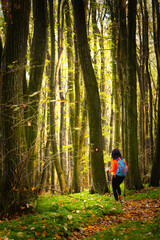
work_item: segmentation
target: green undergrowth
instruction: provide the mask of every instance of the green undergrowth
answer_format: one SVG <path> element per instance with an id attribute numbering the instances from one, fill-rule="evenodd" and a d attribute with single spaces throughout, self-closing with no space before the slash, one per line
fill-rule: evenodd
<path id="1" fill-rule="evenodd" d="M 137 220 L 129 221 L 125 221 L 124 223 L 120 224 L 113 224 L 113 226 L 104 231 L 94 235 L 93 237 L 87 238 L 88 240 L 95 239 L 93 240 L 104 239 L 108 239 L 123 240 L 134 239 L 132 240 L 142 239 L 151 240 L 149 239 L 159 240 L 160 238 L 160 216 L 158 213 L 151 222 L 145 221 L 135 221 Z M 128 200 L 136 200 L 151 199 L 160 198 L 160 187 L 156 188 L 145 186 L 145 188 L 139 191 L 134 190 L 130 191 L 125 191 L 126 195 L 125 199 Z"/>
<path id="2" fill-rule="evenodd" d="M 154 221 L 152 223 L 150 222 L 130 221 L 128 222 L 126 221 L 122 224 L 117 225 L 102 232 L 100 232 L 93 237 L 89 238 L 86 239 L 90 240 L 89 239 L 95 240 L 102 239 L 107 239 L 126 240 L 131 239 L 135 240 L 139 239 L 148 240 L 154 239 L 152 240 L 159 240 L 160 238 L 160 227 L 159 229 L 160 223 L 160 216 L 158 217 L 156 217 Z"/>
<path id="3" fill-rule="evenodd" d="M 87 192 L 81 192 L 83 193 L 68 195 L 50 195 L 40 196 L 35 204 L 36 213 L 28 214 L 10 221 L 6 221 L 0 222 L 0 240 L 7 239 L 17 240 L 21 239 L 30 240 L 47 238 L 48 239 L 65 239 L 70 235 L 72 231 L 80 231 L 81 228 L 87 224 L 93 223 L 98 217 L 102 217 L 107 214 L 111 215 L 115 215 L 119 213 L 123 212 L 121 203 L 115 203 L 113 196 L 108 194 L 102 195 L 94 194 L 90 194 Z M 160 197 L 160 188 L 147 188 L 141 192 L 127 192 L 125 199 L 132 199 L 149 197 L 151 198 Z M 139 229 L 138 224 L 140 223 L 132 222 L 136 225 L 135 228 L 136 229 Z M 121 239 L 114 236 L 114 231 L 110 230 L 112 231 L 108 234 L 113 234 L 115 239 Z M 128 228 L 121 225 L 122 230 L 118 230 L 122 233 L 124 232 L 123 228 Z M 144 224 L 145 228 L 148 226 Z M 137 231 L 135 229 L 134 234 Z M 155 226 L 156 229 L 156 223 Z"/>
<path id="4" fill-rule="evenodd" d="M 127 193 L 127 199 L 142 199 L 146 198 L 151 199 L 155 198 L 160 197 L 160 187 L 155 188 L 153 187 L 148 187 L 146 184 L 145 188 L 139 191 L 133 190 L 126 191 Z"/>
<path id="5" fill-rule="evenodd" d="M 35 206 L 37 210 L 36 213 L 32 214 L 25 215 L 9 222 L 5 221 L 0 223 L 0 240 L 5 239 L 6 240 L 5 235 L 9 239 L 19 240 L 20 239 L 41 239 L 45 238 L 50 239 L 59 239 L 60 236 L 65 238 L 70 235 L 70 232 L 80 228 L 86 224 L 95 221 L 97 217 L 103 216 L 107 214 L 116 214 L 123 211 L 120 204 L 115 204 L 113 200 L 113 195 L 111 198 L 108 194 L 104 195 L 94 194 L 90 194 L 87 192 L 82 193 L 69 195 L 52 195 L 40 196 L 37 201 Z"/>

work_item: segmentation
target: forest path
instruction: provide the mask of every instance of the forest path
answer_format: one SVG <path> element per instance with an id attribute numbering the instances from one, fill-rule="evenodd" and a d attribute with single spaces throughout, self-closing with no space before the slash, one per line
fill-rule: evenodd
<path id="1" fill-rule="evenodd" d="M 122 208 L 124 212 L 123 213 L 106 215 L 106 216 L 98 218 L 97 219 L 96 223 L 87 226 L 83 228 L 81 228 L 79 232 L 73 232 L 71 236 L 67 238 L 70 240 L 78 240 L 93 236 L 97 233 L 101 231 L 103 231 L 114 226 L 118 224 L 124 223 L 126 221 L 131 221 L 136 220 L 142 222 L 149 221 L 151 224 L 157 214 L 160 214 L 160 198 L 150 199 L 145 198 L 147 199 L 131 200 L 127 200 L 122 203 Z"/>

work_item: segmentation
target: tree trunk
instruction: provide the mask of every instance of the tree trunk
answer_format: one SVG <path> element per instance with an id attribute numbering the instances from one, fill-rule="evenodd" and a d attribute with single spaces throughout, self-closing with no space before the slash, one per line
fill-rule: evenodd
<path id="1" fill-rule="evenodd" d="M 2 54 L 3 48 L 1 36 L 0 37 L 0 93 L 2 93 L 2 79 L 1 66 Z M 1 120 L 0 122 L 0 136 L 1 134 L 0 139 L 0 159 L 2 159 L 2 131 Z M 3 164 L 1 161 L 0 166 L 0 179 L 2 179 Z M 0 109 L 0 119 L 2 119 L 1 114 L 1 106 Z M 1 104 L 1 100 L 2 94 L 0 94 L 0 102 Z M 1 180 L 0 183 L 1 185 Z"/>
<path id="2" fill-rule="evenodd" d="M 120 62 L 118 58 L 118 48 L 117 43 L 119 39 L 118 20 L 118 4 L 117 0 L 112 1 L 108 0 L 107 1 L 107 3 L 109 7 L 111 16 L 112 26 L 111 34 L 112 42 L 112 48 L 111 52 L 112 60 L 112 87 L 115 109 L 114 116 L 115 114 L 114 129 L 114 147 L 115 147 L 119 148 L 120 144 L 120 100 L 120 87 L 119 80 L 120 78 L 121 80 L 120 71 Z M 118 77 L 119 79 L 117 79 L 117 75 L 119 75 Z"/>
<path id="3" fill-rule="evenodd" d="M 118 54 L 119 56 L 118 50 L 119 52 L 119 46 L 117 46 L 117 42 L 119 41 L 119 34 L 118 23 L 119 19 L 118 14 L 118 4 L 117 0 L 115 0 L 112 7 L 112 11 L 115 11 L 111 14 L 113 15 L 112 19 L 113 27 L 112 32 L 112 36 L 113 44 L 115 48 L 115 53 L 114 51 L 115 56 L 114 57 L 116 61 L 116 72 L 115 71 L 114 74 L 114 86 L 113 90 L 115 105 L 115 129 L 114 146 L 117 148 L 121 147 L 120 146 L 120 121 L 121 117 L 120 108 L 120 83 L 122 75 L 121 74 L 121 70 L 119 65 L 120 63 L 119 58 Z M 117 75 L 115 74 L 116 73 L 117 73 Z M 118 75 L 118 78 L 117 76 Z"/>
<path id="4" fill-rule="evenodd" d="M 75 161 L 74 179 L 75 183 L 74 181 L 75 192 L 80 192 L 80 186 L 81 182 L 80 181 L 81 177 L 80 166 L 81 160 L 80 138 L 80 90 L 79 73 L 79 62 L 77 46 L 75 46 L 76 50 L 75 51 L 75 127 L 74 144 L 74 151 L 73 153 Z"/>
<path id="5" fill-rule="evenodd" d="M 20 207 L 27 203 L 26 192 L 24 192 L 24 187 L 26 187 L 26 170 L 27 155 L 25 138 L 24 123 L 23 94 L 23 81 L 25 68 L 27 48 L 27 43 L 29 24 L 30 4 L 30 0 L 20 0 L 17 6 L 14 0 L 10 0 L 8 3 L 9 13 L 5 15 L 7 22 L 6 37 L 5 46 L 2 59 L 2 77 L 3 81 L 2 92 L 2 110 L 1 114 L 2 120 L 3 154 L 3 172 L 0 196 L 0 217 L 5 216 L 9 217 L 17 211 L 18 211 Z"/>
<path id="6" fill-rule="evenodd" d="M 97 66 L 97 32 L 98 34 L 97 29 L 98 31 L 97 27 L 96 14 L 97 9 L 96 6 L 96 0 L 91 0 L 90 2 L 90 6 L 91 10 L 89 11 L 91 11 L 92 21 L 93 34 L 94 54 L 93 65 L 96 76 L 97 74 L 97 69 L 98 71 Z"/>
<path id="7" fill-rule="evenodd" d="M 50 123 L 51 143 L 53 157 L 53 161 L 51 165 L 52 173 L 51 178 L 52 180 L 53 175 L 54 165 L 55 165 L 59 181 L 61 192 L 63 194 L 67 192 L 68 192 L 68 187 L 67 187 L 65 178 L 64 173 L 61 166 L 58 156 L 58 152 L 56 139 L 55 122 L 55 104 L 56 94 L 55 96 L 57 81 L 56 83 L 55 62 L 55 36 L 54 23 L 53 4 L 53 0 L 49 0 L 50 12 L 50 17 L 51 37 L 51 64 L 50 83 Z M 53 191 L 55 190 L 53 189 L 52 189 Z M 54 187 L 53 185 L 52 188 Z"/>
<path id="8" fill-rule="evenodd" d="M 127 36 L 126 17 L 126 0 L 119 0 L 119 47 L 120 65 L 121 73 L 122 75 L 120 79 L 121 98 L 121 102 L 122 122 L 122 130 L 121 137 L 122 141 L 123 157 L 124 155 L 126 159 L 128 159 L 127 142 L 128 144 L 127 135 L 127 99 L 126 90 L 127 86 L 126 82 L 127 76 L 126 66 L 127 52 Z"/>
<path id="9" fill-rule="evenodd" d="M 63 85 L 61 73 L 61 65 L 59 64 L 58 74 L 59 92 L 61 102 L 60 103 L 60 134 L 59 138 L 60 146 L 60 161 L 62 169 L 64 170 L 64 156 L 63 152 L 64 138 L 64 94 L 62 89 L 63 89 L 62 85 Z M 57 16 L 58 30 L 58 60 L 61 64 L 61 60 L 63 52 L 64 42 L 63 38 L 64 26 L 64 11 L 66 2 L 61 0 L 59 0 L 58 3 L 58 12 Z"/>
<path id="10" fill-rule="evenodd" d="M 41 194 L 46 191 L 47 187 L 48 187 L 47 184 L 47 178 L 49 166 L 49 160 L 50 156 L 49 151 L 50 145 L 50 141 L 49 137 L 48 137 L 45 148 L 45 151 L 43 161 L 44 163 L 42 172 L 40 182 L 39 190 L 40 194 Z"/>
<path id="11" fill-rule="evenodd" d="M 111 153 L 113 148 L 113 114 L 114 116 L 113 109 L 113 91 L 112 89 L 111 98 L 111 106 L 110 121 L 110 134 L 109 149 L 109 153 Z M 113 66 L 113 63 L 112 64 Z M 113 86 L 113 83 L 112 84 Z"/>
<path id="12" fill-rule="evenodd" d="M 34 164 L 36 153 L 35 151 L 37 134 L 38 128 L 38 110 L 40 97 L 40 93 L 41 87 L 44 68 L 46 52 L 47 40 L 47 4 L 46 0 L 33 0 L 33 6 L 34 28 L 34 33 L 31 51 L 30 73 L 30 77 L 28 90 L 29 100 L 28 106 L 26 108 L 26 115 L 29 119 L 29 126 L 26 127 L 27 144 L 30 152 L 30 160 L 28 166 L 31 186 L 33 186 L 34 182 Z"/>
<path id="13" fill-rule="evenodd" d="M 2 40 L 0 35 L 0 69 L 1 67 L 1 61 L 3 49 Z M 1 83 L 0 82 L 0 84 L 1 84 Z M 0 89 L 1 89 L 1 88 L 0 87 Z"/>
<path id="14" fill-rule="evenodd" d="M 103 132 L 105 132 L 106 122 L 106 108 L 105 89 L 105 77 L 104 73 L 105 65 L 104 49 L 104 45 L 103 26 L 103 21 L 101 18 L 103 17 L 100 17 L 100 22 L 101 32 L 99 28 L 98 29 L 97 18 L 97 5 L 96 0 L 92 0 L 91 2 L 92 18 L 92 22 L 94 38 L 94 68 L 97 76 L 98 69 L 97 66 L 97 60 L 96 62 L 97 56 L 97 35 L 98 37 L 99 45 L 100 49 L 101 67 L 100 74 L 100 78 L 99 87 L 101 95 L 101 106 L 102 122 L 102 126 Z M 103 148 L 108 144 L 104 144 L 107 140 L 104 133 L 103 138 Z"/>
<path id="15" fill-rule="evenodd" d="M 141 71 L 142 80 L 141 78 L 142 84 L 142 97 L 143 117 L 143 127 L 142 125 L 143 132 L 143 136 L 142 155 L 141 153 L 143 160 L 144 158 L 144 174 L 147 174 L 149 165 L 149 158 L 150 156 L 146 153 L 150 153 L 149 152 L 148 146 L 149 148 L 148 139 L 149 125 L 148 122 L 148 87 L 150 79 L 148 68 L 149 51 L 148 42 L 148 16 L 147 5 L 146 0 L 143 1 L 143 3 L 142 0 L 140 2 L 141 7 L 142 23 L 142 30 L 143 34 L 142 43 L 142 54 L 141 58 L 142 60 L 141 69 L 142 73 Z M 151 137 L 151 143 L 153 143 L 152 129 L 151 131 L 150 129 Z M 150 120 L 151 126 L 152 124 L 152 116 Z M 151 106 L 151 110 L 152 112 L 152 108 Z"/>
<path id="16" fill-rule="evenodd" d="M 90 147 L 91 161 L 92 171 L 93 185 L 95 192 L 101 193 L 105 193 L 108 189 L 105 175 L 103 155 L 102 140 L 101 117 L 101 110 L 100 101 L 97 83 L 94 71 L 92 66 L 91 59 L 87 37 L 84 6 L 83 0 L 78 1 L 72 0 L 73 7 L 76 32 L 79 52 L 80 59 L 84 80 L 87 96 L 87 102 L 89 119 L 90 137 Z"/>
<path id="17" fill-rule="evenodd" d="M 73 170 L 73 184 L 72 184 L 74 192 L 80 192 L 80 160 L 78 154 L 79 156 L 79 120 L 80 122 L 79 115 L 80 92 L 79 81 L 79 73 L 77 70 L 79 69 L 77 63 L 78 65 L 77 58 L 78 58 L 77 53 L 77 48 L 75 51 L 76 55 L 75 64 L 75 94 L 74 93 L 73 71 L 72 69 L 73 67 L 73 57 L 72 48 L 73 44 L 72 37 L 72 31 L 69 4 L 67 0 L 66 7 L 66 17 L 67 35 L 68 49 L 67 47 L 68 63 L 68 69 L 69 73 L 68 78 L 69 100 L 70 104 L 69 110 L 70 118 L 70 124 L 72 140 L 73 148 L 73 163 L 74 161 Z M 75 100 L 75 105 L 72 104 Z M 78 69 L 76 69 L 77 66 Z M 74 94 L 75 98 L 74 100 Z"/>
<path id="18" fill-rule="evenodd" d="M 145 169 L 146 149 L 145 139 L 146 133 L 146 112 L 145 103 L 146 99 L 145 92 L 146 92 L 145 87 L 146 89 L 145 82 L 145 70 L 144 61 L 145 57 L 144 46 L 144 16 L 142 4 L 142 1 L 140 0 L 141 6 L 141 11 L 138 15 L 138 19 L 139 39 L 139 45 L 140 51 L 139 64 L 139 66 L 137 62 L 138 81 L 139 79 L 140 94 L 139 113 L 139 153 L 140 157 L 139 161 L 140 163 L 140 167 L 141 175 L 144 175 L 145 173 Z M 141 33 L 142 31 L 143 33 L 143 34 Z"/>
<path id="19" fill-rule="evenodd" d="M 151 176 L 151 180 L 150 185 L 153 186 L 159 186 L 160 180 L 160 153 L 159 155 L 160 143 L 159 139 L 160 133 L 160 19 L 160 6 L 158 0 L 152 0 L 153 22 L 154 40 L 155 50 L 157 63 L 158 79 L 157 77 L 158 83 L 157 81 L 158 93 L 158 119 L 156 131 L 156 138 L 155 155 L 153 164 L 152 169 Z"/>
<path id="20" fill-rule="evenodd" d="M 136 17 L 137 1 L 135 0 L 129 0 L 128 5 L 128 56 L 127 60 L 128 68 L 128 80 L 127 78 L 128 84 L 128 149 L 129 157 L 128 161 L 129 169 L 129 188 L 141 189 L 143 187 L 141 181 L 139 172 L 138 159 L 138 151 L 137 130 L 137 94 L 136 73 L 136 42 L 135 38 L 136 28 Z"/>
<path id="21" fill-rule="evenodd" d="M 80 133 L 79 148 L 79 162 L 82 159 L 83 155 L 84 153 L 85 155 L 83 147 L 87 146 L 86 145 L 86 137 L 85 139 L 87 128 L 87 113 L 86 98 L 86 94 L 84 97 L 83 109 L 82 116 L 82 125 Z M 90 174 L 90 169 L 87 169 L 87 162 L 86 164 L 86 162 L 82 162 L 81 167 L 82 171 L 84 172 L 83 176 L 83 180 L 81 182 L 82 186 L 85 180 L 86 183 L 85 187 L 88 187 L 89 186 L 89 182 L 88 181 L 89 177 L 88 177 Z M 85 169 L 86 169 L 88 170 L 86 172 Z"/>

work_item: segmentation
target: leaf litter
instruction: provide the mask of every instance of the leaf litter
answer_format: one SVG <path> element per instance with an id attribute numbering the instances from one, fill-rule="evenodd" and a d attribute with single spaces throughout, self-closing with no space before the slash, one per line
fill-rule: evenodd
<path id="1" fill-rule="evenodd" d="M 115 225 L 121 224 L 130 221 L 135 221 L 135 220 L 142 223 L 147 222 L 152 223 L 156 217 L 156 216 L 160 215 L 160 198 L 156 198 L 154 199 L 149 199 L 129 200 L 125 201 L 122 204 L 123 213 L 114 213 L 103 216 L 105 217 L 100 217 L 96 219 L 96 222 L 90 225 L 88 225 L 78 231 L 74 231 L 67 239 L 71 240 L 84 239 L 88 237 L 94 236 L 96 233 L 115 227 Z M 122 232 L 134 230 L 130 228 L 125 228 L 121 230 L 123 231 Z M 114 233 L 115 229 L 112 229 L 113 234 Z M 148 235 L 152 234 L 149 231 Z"/>
<path id="2" fill-rule="evenodd" d="M 91 239 L 130 239 L 130 237 L 134 239 L 144 239 L 153 239 L 155 240 L 160 239 L 160 233 L 159 229 L 160 217 L 159 213 L 160 207 L 160 188 L 148 188 L 135 192 L 129 192 L 125 202 L 121 204 L 119 203 L 114 203 L 111 195 L 107 194 L 103 196 L 96 195 L 92 196 L 87 192 L 84 192 L 80 194 L 74 195 L 74 198 L 66 196 L 53 196 L 47 195 L 40 198 L 39 211 L 37 214 L 30 215 L 19 218 L 13 219 L 13 222 L 2 222 L 0 234 L 0 240 L 17 239 L 22 239 L 22 234 L 24 234 L 24 239 L 31 240 L 46 238 L 47 239 L 64 239 L 62 240 Z M 85 201 L 85 205 L 80 203 Z M 136 230 L 134 232 L 134 238 L 132 230 Z M 100 238 L 95 238 L 100 236 Z"/>

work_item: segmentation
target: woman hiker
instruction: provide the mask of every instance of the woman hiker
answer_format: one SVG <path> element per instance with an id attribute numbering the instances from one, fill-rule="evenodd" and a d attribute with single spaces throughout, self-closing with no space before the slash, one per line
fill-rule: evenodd
<path id="1" fill-rule="evenodd" d="M 107 171 L 107 173 L 110 172 L 110 173 L 112 172 L 113 173 L 112 182 L 112 187 L 115 200 L 118 201 L 123 202 L 122 198 L 121 197 L 121 190 L 120 185 L 123 181 L 125 177 L 127 170 L 128 172 L 128 167 L 126 162 L 121 155 L 120 151 L 116 148 L 112 150 L 112 169 Z"/>

